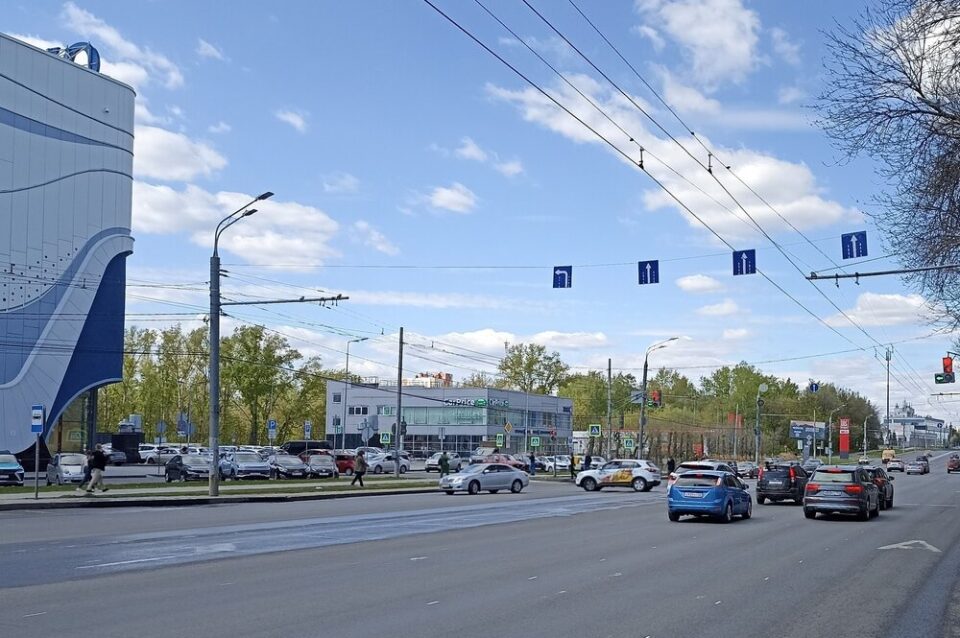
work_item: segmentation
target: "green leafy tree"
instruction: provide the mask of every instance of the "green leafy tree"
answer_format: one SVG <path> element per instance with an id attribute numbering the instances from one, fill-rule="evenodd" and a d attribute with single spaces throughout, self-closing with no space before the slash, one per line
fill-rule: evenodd
<path id="1" fill-rule="evenodd" d="M 525 344 L 521 343 L 510 347 L 498 367 L 502 383 L 505 387 L 525 392 L 552 394 L 568 374 L 569 366 L 563 362 L 557 352 L 547 354 L 545 346 L 537 344 Z"/>

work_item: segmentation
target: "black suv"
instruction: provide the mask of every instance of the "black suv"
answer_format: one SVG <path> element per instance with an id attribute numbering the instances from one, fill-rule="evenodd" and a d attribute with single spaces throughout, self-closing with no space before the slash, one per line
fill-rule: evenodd
<path id="1" fill-rule="evenodd" d="M 798 463 L 768 463 L 760 470 L 756 489 L 757 503 L 762 504 L 768 499 L 775 502 L 783 500 L 792 500 L 797 504 L 801 504 L 809 477 L 808 473 Z"/>
<path id="2" fill-rule="evenodd" d="M 818 468 L 807 485 L 804 501 L 804 515 L 809 519 L 815 518 L 817 513 L 833 513 L 856 514 L 859 520 L 865 521 L 880 514 L 880 490 L 865 468 L 857 466 L 831 466 Z"/>

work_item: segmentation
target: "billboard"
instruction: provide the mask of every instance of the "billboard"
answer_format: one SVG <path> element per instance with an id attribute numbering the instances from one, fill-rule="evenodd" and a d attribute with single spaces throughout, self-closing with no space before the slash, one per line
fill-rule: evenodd
<path id="1" fill-rule="evenodd" d="M 841 418 L 839 428 L 839 451 L 841 459 L 849 459 L 850 443 L 850 418 Z"/>

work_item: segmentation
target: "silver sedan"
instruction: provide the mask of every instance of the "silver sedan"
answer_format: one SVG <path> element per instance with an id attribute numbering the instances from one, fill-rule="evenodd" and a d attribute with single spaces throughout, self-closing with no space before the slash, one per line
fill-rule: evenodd
<path id="1" fill-rule="evenodd" d="M 439 483 L 439 487 L 448 494 L 452 494 L 457 491 L 465 491 L 471 494 L 476 494 L 484 490 L 494 494 L 502 490 L 509 490 L 514 493 L 518 493 L 529 484 L 529 475 L 523 471 L 504 464 L 485 464 L 481 463 L 468 466 L 456 474 L 443 477 Z"/>

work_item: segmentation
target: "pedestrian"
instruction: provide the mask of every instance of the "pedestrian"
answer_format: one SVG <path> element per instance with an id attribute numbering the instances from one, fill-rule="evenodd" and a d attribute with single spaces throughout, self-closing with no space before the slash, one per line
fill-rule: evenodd
<path id="1" fill-rule="evenodd" d="M 534 476 L 536 472 L 536 458 L 534 452 L 531 450 L 529 453 L 529 472 L 531 476 Z"/>
<path id="2" fill-rule="evenodd" d="M 103 482 L 103 473 L 106 469 L 107 459 L 106 455 L 102 450 L 102 446 L 97 444 L 91 458 L 90 464 L 91 466 L 91 478 L 86 489 L 86 493 L 93 493 L 95 488 L 99 488 L 102 493 L 108 491 Z"/>
<path id="3" fill-rule="evenodd" d="M 439 461 L 439 466 L 440 474 L 441 478 L 442 478 L 450 473 L 449 457 L 445 451 L 441 455 Z"/>
<path id="4" fill-rule="evenodd" d="M 92 454 L 92 450 L 86 450 L 84 454 L 83 469 L 83 477 L 81 483 L 77 486 L 76 491 L 79 492 L 84 492 L 84 485 L 88 484 L 92 477 L 92 463 L 91 465 Z"/>
<path id="5" fill-rule="evenodd" d="M 571 455 L 570 458 L 569 469 L 571 478 L 576 478 L 576 461 L 577 459 L 576 455 Z"/>
<path id="6" fill-rule="evenodd" d="M 592 469 L 592 456 L 588 453 L 585 457 L 584 462 L 582 468 L 584 471 Z"/>
<path id="7" fill-rule="evenodd" d="M 676 465 L 675 461 L 671 456 L 667 461 L 667 469 L 668 473 L 673 473 L 676 467 Z"/>
<path id="8" fill-rule="evenodd" d="M 364 488 L 363 477 L 367 470 L 368 466 L 365 456 L 364 451 L 360 450 L 357 454 L 355 462 L 355 472 L 354 477 L 351 483 L 351 487 L 359 481 L 360 488 Z"/>

